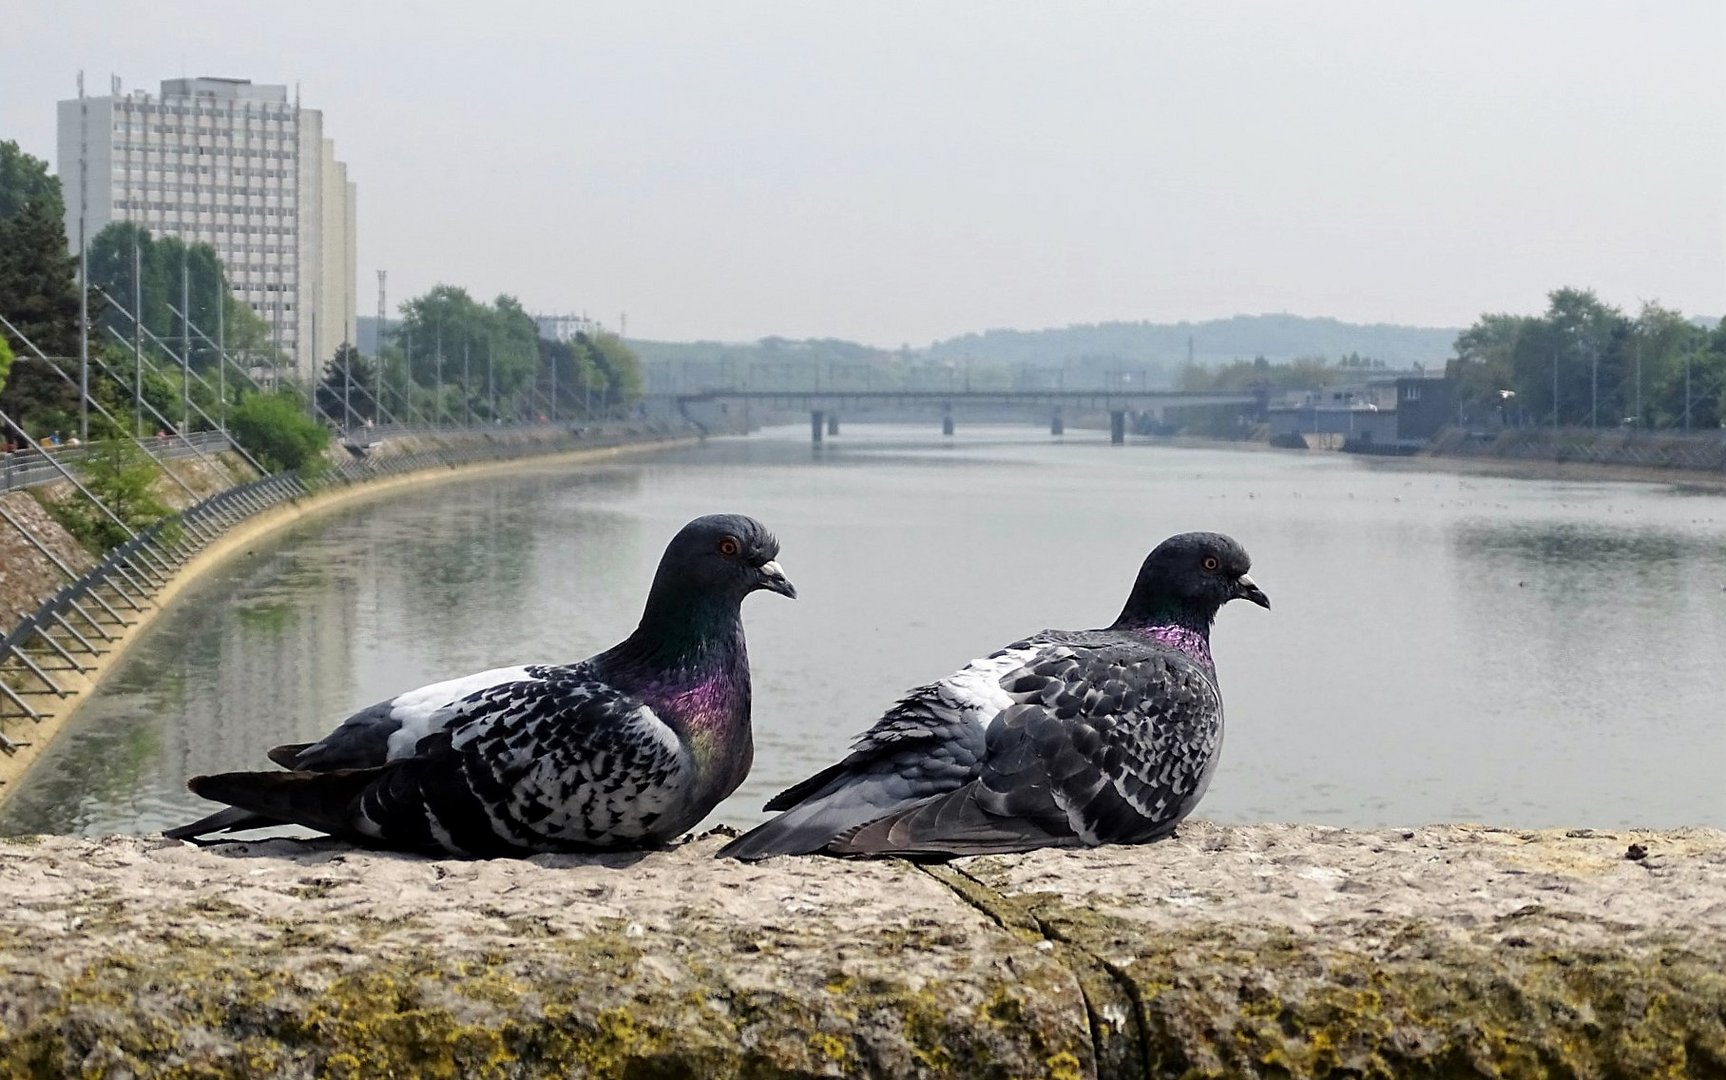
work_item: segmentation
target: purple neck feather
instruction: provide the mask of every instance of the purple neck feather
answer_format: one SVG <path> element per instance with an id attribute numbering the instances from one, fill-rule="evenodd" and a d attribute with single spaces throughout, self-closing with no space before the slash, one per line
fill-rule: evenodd
<path id="1" fill-rule="evenodd" d="M 1215 667 L 1208 640 L 1208 635 L 1199 630 L 1177 624 L 1165 624 L 1132 628 L 1134 632 L 1150 639 L 1161 645 L 1187 655 L 1214 673 Z"/>

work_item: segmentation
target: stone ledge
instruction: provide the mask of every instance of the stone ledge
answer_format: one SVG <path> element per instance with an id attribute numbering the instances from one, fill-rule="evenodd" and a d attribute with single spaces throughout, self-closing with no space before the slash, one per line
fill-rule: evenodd
<path id="1" fill-rule="evenodd" d="M 1194 823 L 1159 845 L 962 860 L 947 866 L 786 858 L 753 865 L 714 861 L 715 837 L 657 853 L 462 862 L 357 851 L 329 842 L 270 841 L 205 850 L 148 837 L 0 840 L 0 1075 L 177 1076 L 1124 1076 L 1726 1076 L 1726 831 L 1537 832 L 1454 826 L 1374 831 Z"/>

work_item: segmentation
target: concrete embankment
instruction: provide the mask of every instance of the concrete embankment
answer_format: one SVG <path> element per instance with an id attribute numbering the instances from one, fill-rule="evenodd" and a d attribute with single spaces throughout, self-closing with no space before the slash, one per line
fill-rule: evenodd
<path id="1" fill-rule="evenodd" d="M 1175 840 L 1144 847 L 972 859 L 945 866 L 803 858 L 749 865 L 713 860 L 717 837 L 656 853 L 457 862 L 359 851 L 327 841 L 271 841 L 204 850 L 148 837 L 0 842 L 0 1076 L 949 1076 L 1616 1077 L 1726 1075 L 1726 832 L 1527 832 L 1467 826 L 1378 831 L 1190 823 Z"/>
<path id="2" fill-rule="evenodd" d="M 427 467 L 326 485 L 305 496 L 273 506 L 238 522 L 204 547 L 175 572 L 141 610 L 128 612 L 128 622 L 107 627 L 112 639 L 102 641 L 98 653 L 78 655 L 82 670 L 58 663 L 49 670 L 60 693 L 38 697 L 45 711 L 39 722 L 12 715 L 1 720 L 8 735 L 25 745 L 10 754 L 0 754 L 0 803 L 17 787 L 16 781 L 37 760 L 80 705 L 183 588 L 226 559 L 245 550 L 276 531 L 336 509 L 457 478 L 528 469 L 569 467 L 696 441 L 692 438 L 670 438 L 642 434 L 613 445 L 571 449 L 565 432 L 522 435 L 514 446 L 505 438 L 486 438 L 512 455 L 467 461 L 439 460 L 436 455 L 458 441 L 455 437 L 407 439 L 389 449 L 403 455 L 423 455 Z M 14 677 L 24 686 L 31 686 L 27 676 L 0 670 L 0 677 Z M 56 571 L 45 558 L 37 569 L 47 575 Z"/>

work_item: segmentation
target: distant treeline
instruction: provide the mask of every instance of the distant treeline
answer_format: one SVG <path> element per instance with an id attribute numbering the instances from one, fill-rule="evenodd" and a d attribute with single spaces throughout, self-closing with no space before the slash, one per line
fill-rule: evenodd
<path id="1" fill-rule="evenodd" d="M 1177 324 L 1117 323 L 1038 331 L 992 330 L 937 342 L 926 348 L 883 349 L 838 339 L 792 340 L 774 336 L 752 343 L 631 341 L 648 374 L 650 389 L 696 389 L 713 385 L 810 388 L 819 374 L 827 385 L 938 387 L 961 384 L 968 376 L 972 386 L 1063 386 L 1077 388 L 1131 384 L 1170 385 L 1182 380 L 1191 340 L 1193 364 L 1204 368 L 1296 361 L 1343 364 L 1349 362 L 1405 369 L 1422 365 L 1437 368 L 1451 355 L 1458 330 L 1344 323 L 1334 319 L 1269 315 Z"/>
<path id="2" fill-rule="evenodd" d="M 1151 363 L 1175 371 L 1190 359 L 1205 366 L 1263 357 L 1273 363 L 1301 358 L 1339 359 L 1352 353 L 1372 357 L 1392 368 L 1439 364 L 1450 355 L 1458 329 L 1346 323 L 1335 319 L 1274 314 L 1180 323 L 1118 322 L 1031 331 L 996 329 L 937 342 L 926 351 L 933 360 L 968 357 L 1013 365 L 1107 357 L 1125 367 Z"/>
<path id="3" fill-rule="evenodd" d="M 1721 398 L 1726 391 L 1726 318 L 1711 326 L 1654 303 L 1645 303 L 1634 317 L 1599 300 L 1592 291 L 1564 288 L 1550 293 L 1548 310 L 1542 315 L 1487 314 L 1459 336 L 1447 372 L 1462 381 L 1463 420 L 1606 427 L 1719 428 L 1726 417 Z"/>

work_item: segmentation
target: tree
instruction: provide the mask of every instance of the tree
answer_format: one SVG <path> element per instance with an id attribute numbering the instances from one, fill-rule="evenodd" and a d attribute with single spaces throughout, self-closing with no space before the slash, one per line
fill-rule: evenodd
<path id="1" fill-rule="evenodd" d="M 32 202 L 43 202 L 54 215 L 64 220 L 64 204 L 60 182 L 50 172 L 47 162 L 22 151 L 16 141 L 0 141 L 0 220 L 11 218 Z"/>
<path id="2" fill-rule="evenodd" d="M 377 393 L 376 367 L 353 344 L 344 342 L 326 365 L 316 390 L 319 409 L 345 427 L 351 427 L 356 421 L 377 420 L 377 408 L 373 395 Z"/>
<path id="3" fill-rule="evenodd" d="M 82 483 L 123 526 L 88 500 L 82 493 L 72 492 L 45 504 L 54 518 L 93 553 L 99 554 L 129 540 L 128 529 L 138 533 L 171 517 L 172 511 L 156 492 L 155 485 L 162 472 L 162 466 L 129 442 L 109 439 L 92 447 L 92 455 L 79 471 Z"/>
<path id="4" fill-rule="evenodd" d="M 302 397 L 290 391 L 248 393 L 229 416 L 230 431 L 244 448 L 271 470 L 298 469 L 304 475 L 321 471 L 323 450 L 328 444 L 330 431 L 305 415 Z"/>
<path id="5" fill-rule="evenodd" d="M 19 151 L 15 142 L 0 143 L 0 309 L 30 343 L 51 357 L 72 357 L 79 352 L 79 301 L 76 279 L 76 261 L 67 248 L 59 183 L 47 174 L 47 163 Z M 77 391 L 21 340 L 8 341 L 16 358 L 0 391 L 0 407 L 36 434 L 72 424 L 77 412 Z"/>
<path id="6" fill-rule="evenodd" d="M 605 384 L 605 405 L 611 409 L 626 409 L 640 400 L 643 392 L 643 382 L 640 364 L 636 355 L 617 335 L 601 333 L 590 336 L 578 333 L 576 340 L 588 351 Z"/>

